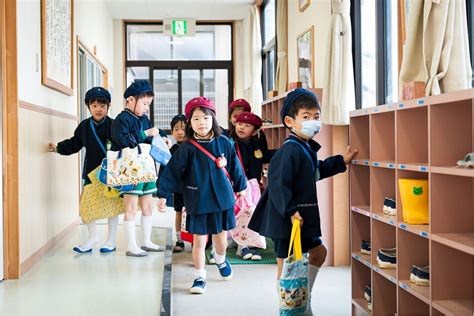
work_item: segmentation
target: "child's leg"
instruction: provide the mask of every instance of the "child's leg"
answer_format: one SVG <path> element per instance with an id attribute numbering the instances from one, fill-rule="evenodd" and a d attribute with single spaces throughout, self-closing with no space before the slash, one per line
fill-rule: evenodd
<path id="1" fill-rule="evenodd" d="M 207 235 L 198 235 L 194 234 L 193 237 L 193 244 L 192 251 L 193 261 L 195 269 L 195 278 L 201 277 L 205 279 L 206 277 L 206 270 L 204 269 L 205 265 L 205 251 L 206 241 Z"/>
<path id="2" fill-rule="evenodd" d="M 279 281 L 281 276 L 283 266 L 284 258 L 277 258 L 277 281 Z"/>
<path id="3" fill-rule="evenodd" d="M 152 203 L 152 194 L 148 194 L 140 197 L 139 199 L 142 212 L 141 221 L 141 227 L 143 244 L 141 248 L 146 251 L 156 252 L 160 250 L 160 246 L 156 245 L 151 241 L 152 221 L 152 212 L 153 208 Z"/>
<path id="4" fill-rule="evenodd" d="M 177 241 L 179 241 L 181 240 L 180 236 L 182 221 L 182 212 L 180 211 L 176 211 L 175 214 L 175 223 L 176 235 Z"/>
<path id="5" fill-rule="evenodd" d="M 135 215 L 136 211 L 138 207 L 138 196 L 130 194 L 124 194 L 125 213 L 124 222 L 123 224 L 124 230 L 128 244 L 128 249 L 125 253 L 129 256 L 145 256 L 148 254 L 139 248 L 136 241 Z"/>
<path id="6" fill-rule="evenodd" d="M 219 264 L 223 263 L 225 260 L 226 251 L 227 247 L 227 231 L 222 231 L 221 233 L 213 235 L 212 236 L 213 245 L 215 246 L 215 254 L 214 256 L 216 260 L 216 263 Z"/>
<path id="7" fill-rule="evenodd" d="M 308 276 L 308 288 L 309 290 L 308 309 L 310 316 L 312 312 L 311 306 L 312 292 L 316 278 L 321 267 L 324 263 L 327 255 L 327 248 L 322 244 L 308 251 L 309 255 Z"/>
<path id="8" fill-rule="evenodd" d="M 110 252 L 115 250 L 116 248 L 116 236 L 118 225 L 118 216 L 108 218 L 108 235 L 107 240 L 103 246 L 100 250 L 102 252 Z"/>
<path id="9" fill-rule="evenodd" d="M 92 248 L 99 240 L 97 233 L 96 223 L 97 222 L 93 221 L 86 224 L 86 227 L 87 225 L 89 235 L 87 241 L 82 245 L 73 248 L 74 251 L 81 253 L 86 252 L 90 252 Z"/>

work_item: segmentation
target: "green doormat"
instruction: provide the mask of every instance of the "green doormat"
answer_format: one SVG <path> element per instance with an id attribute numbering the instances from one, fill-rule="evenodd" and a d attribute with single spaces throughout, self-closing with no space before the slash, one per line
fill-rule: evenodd
<path id="1" fill-rule="evenodd" d="M 226 256 L 230 263 L 231 264 L 276 264 L 276 257 L 274 251 L 274 246 L 273 242 L 270 238 L 266 238 L 266 249 L 258 249 L 262 257 L 261 261 L 244 260 L 236 255 L 237 248 L 231 248 L 227 249 Z M 209 264 L 209 260 L 210 256 L 211 248 L 206 250 L 206 264 Z"/>

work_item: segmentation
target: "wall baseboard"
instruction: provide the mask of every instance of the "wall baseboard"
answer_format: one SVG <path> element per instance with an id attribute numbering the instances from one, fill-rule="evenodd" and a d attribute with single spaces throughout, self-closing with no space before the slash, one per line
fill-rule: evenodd
<path id="1" fill-rule="evenodd" d="M 62 231 L 54 237 L 52 238 L 44 245 L 23 262 L 20 265 L 20 276 L 22 276 L 31 269 L 35 265 L 53 248 L 64 238 L 73 231 L 76 226 L 81 222 L 77 219 Z"/>

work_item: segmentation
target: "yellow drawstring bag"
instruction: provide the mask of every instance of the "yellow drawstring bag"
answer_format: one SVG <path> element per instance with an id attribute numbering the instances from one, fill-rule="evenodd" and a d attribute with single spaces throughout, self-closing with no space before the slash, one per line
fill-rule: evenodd
<path id="1" fill-rule="evenodd" d="M 399 179 L 399 185 L 402 207 L 403 221 L 409 224 L 429 224 L 429 201 L 428 180 L 414 179 Z"/>

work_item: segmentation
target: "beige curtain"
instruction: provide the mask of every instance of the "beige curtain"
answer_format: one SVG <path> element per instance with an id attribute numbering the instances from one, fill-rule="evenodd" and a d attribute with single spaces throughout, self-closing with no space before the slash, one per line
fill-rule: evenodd
<path id="1" fill-rule="evenodd" d="M 288 1 L 277 1 L 277 15 L 276 28 L 277 46 L 278 50 L 277 55 L 277 66 L 275 82 L 276 82 L 276 89 L 280 95 L 285 93 L 287 89 L 288 77 L 288 59 L 287 55 L 288 45 Z"/>
<path id="2" fill-rule="evenodd" d="M 412 0 L 408 22 L 408 29 L 400 75 L 400 88 L 405 83 L 415 81 L 421 81 L 426 83 L 425 95 L 430 96 L 452 91 L 471 88 L 472 69 L 469 57 L 469 47 L 465 1 L 455 0 Z"/>
<path id="3" fill-rule="evenodd" d="M 355 99 L 352 50 L 350 11 L 350 0 L 332 0 L 331 5 L 332 10 L 330 31 L 328 36 L 326 60 L 325 65 L 325 78 L 323 90 L 322 111 L 322 121 L 324 124 L 337 125 L 345 125 L 349 124 L 349 112 L 355 109 Z"/>

